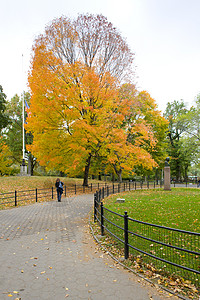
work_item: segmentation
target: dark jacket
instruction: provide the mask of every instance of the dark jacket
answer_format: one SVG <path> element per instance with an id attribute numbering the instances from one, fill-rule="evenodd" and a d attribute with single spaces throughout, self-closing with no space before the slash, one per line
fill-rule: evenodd
<path id="1" fill-rule="evenodd" d="M 56 182 L 55 185 L 57 189 L 59 189 L 63 191 L 63 182 L 59 181 L 60 182 Z M 60 187 L 59 186 L 61 182 L 62 188 Z"/>

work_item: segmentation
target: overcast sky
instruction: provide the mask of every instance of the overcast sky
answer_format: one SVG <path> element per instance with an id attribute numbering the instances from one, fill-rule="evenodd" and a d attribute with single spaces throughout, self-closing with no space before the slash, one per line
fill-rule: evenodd
<path id="1" fill-rule="evenodd" d="M 0 83 L 9 100 L 15 94 L 20 94 L 23 90 L 27 90 L 26 83 L 27 73 L 29 69 L 30 63 L 31 50 L 35 37 L 44 32 L 45 25 L 55 18 L 64 15 L 72 18 L 76 17 L 79 13 L 86 13 L 103 14 L 121 32 L 122 36 L 126 38 L 130 48 L 135 54 L 134 65 L 135 77 L 135 81 L 139 90 L 147 90 L 156 101 L 160 110 L 164 111 L 167 102 L 183 99 L 191 107 L 195 98 L 200 92 L 200 19 L 199 15 L 200 11 L 200 0 L 73 0 L 8 0 L 2 1 L 0 7 Z"/>

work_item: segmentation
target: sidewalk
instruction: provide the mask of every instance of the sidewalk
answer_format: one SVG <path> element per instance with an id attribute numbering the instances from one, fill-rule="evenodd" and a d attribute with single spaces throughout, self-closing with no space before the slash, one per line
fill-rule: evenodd
<path id="1" fill-rule="evenodd" d="M 147 283 L 142 282 L 140 278 L 117 265 L 109 256 L 98 250 L 93 238 L 89 232 L 88 224 L 86 218 L 92 207 L 93 201 L 93 195 L 82 195 L 77 197 L 63 198 L 61 202 L 57 202 L 37 203 L 32 205 L 15 208 L 8 210 L 0 211 L 0 299 L 43 300 L 81 299 L 102 300 L 112 299 L 115 300 L 124 300 L 128 299 L 139 300 L 147 300 L 178 299 L 174 297 L 170 297 L 166 292 L 161 294 Z"/>

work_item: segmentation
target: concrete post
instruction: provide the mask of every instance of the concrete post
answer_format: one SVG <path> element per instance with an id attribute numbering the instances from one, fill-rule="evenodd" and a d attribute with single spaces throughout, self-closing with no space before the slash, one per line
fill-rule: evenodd
<path id="1" fill-rule="evenodd" d="M 169 162 L 169 158 L 166 158 L 164 170 L 164 190 L 171 190 L 171 182 L 170 169 Z"/>
<path id="2" fill-rule="evenodd" d="M 27 176 L 27 167 L 25 163 L 25 159 L 22 160 L 22 165 L 20 167 L 20 176 Z"/>

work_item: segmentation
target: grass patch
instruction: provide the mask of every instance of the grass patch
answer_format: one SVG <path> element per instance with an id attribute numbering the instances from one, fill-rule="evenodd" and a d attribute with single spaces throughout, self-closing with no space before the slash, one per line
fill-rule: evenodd
<path id="1" fill-rule="evenodd" d="M 164 226 L 190 231 L 196 232 L 200 232 L 200 190 L 193 188 L 174 188 L 170 191 L 156 190 L 143 190 L 121 193 L 120 197 L 125 198 L 125 203 L 116 203 L 116 200 L 119 196 L 119 195 L 113 195 L 106 199 L 104 205 L 111 210 L 123 215 L 126 210 L 128 213 L 129 217 L 142 221 Z"/>
<path id="2" fill-rule="evenodd" d="M 0 193 L 12 192 L 16 190 L 23 190 L 39 188 L 50 188 L 55 186 L 55 181 L 58 176 L 11 176 L 9 177 L 0 177 Z M 77 179 L 62 177 L 61 180 L 68 186 L 76 184 L 82 185 L 83 179 Z"/>
<path id="3" fill-rule="evenodd" d="M 200 270 L 199 254 L 200 250 L 200 240 L 198 235 L 194 235 L 182 232 L 179 232 L 144 224 L 129 219 L 129 244 L 135 248 L 129 247 L 130 256 L 128 261 L 138 272 L 152 275 L 158 284 L 163 283 L 166 287 L 173 288 L 178 291 L 182 285 L 189 291 L 184 291 L 185 295 L 190 295 L 198 293 L 195 286 L 199 289 L 200 278 L 198 274 L 177 267 L 167 263 L 167 261 L 195 270 Z M 200 190 L 191 188 L 175 188 L 170 191 L 156 190 L 143 190 L 128 192 L 110 196 L 104 200 L 104 207 L 118 214 L 112 214 L 104 208 L 104 224 L 110 231 L 124 241 L 124 233 L 122 229 L 124 225 L 124 212 L 127 211 L 130 218 L 136 220 L 167 227 L 174 228 L 197 233 L 200 232 L 199 218 L 200 198 Z M 106 236 L 110 236 L 113 241 L 114 248 L 123 250 L 124 244 L 105 230 Z M 125 203 L 117 203 L 116 198 L 125 198 Z M 186 249 L 195 253 L 189 253 L 180 249 Z M 142 253 L 139 249 L 147 253 L 147 254 Z M 152 256 L 162 259 L 160 260 L 156 259 Z M 115 223 L 118 227 L 115 226 L 111 223 Z M 178 248 L 168 247 L 173 246 Z"/>

